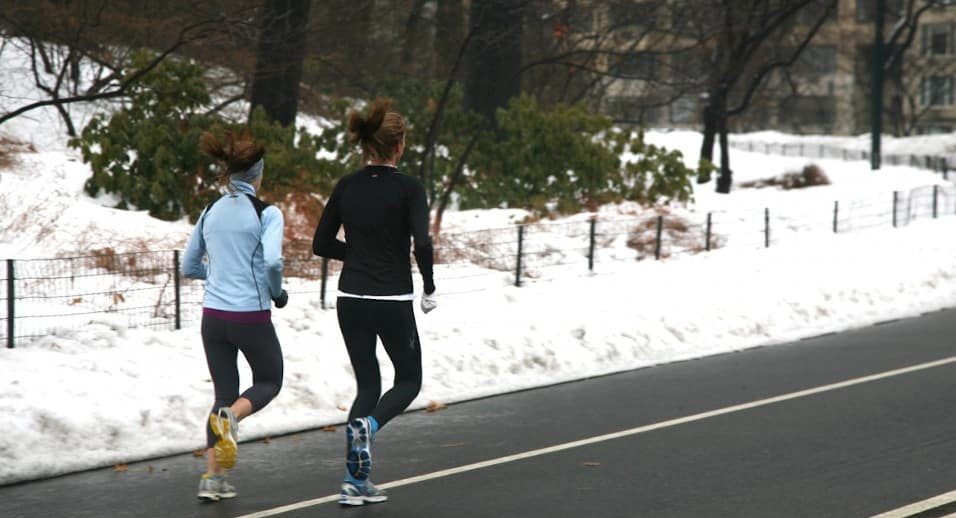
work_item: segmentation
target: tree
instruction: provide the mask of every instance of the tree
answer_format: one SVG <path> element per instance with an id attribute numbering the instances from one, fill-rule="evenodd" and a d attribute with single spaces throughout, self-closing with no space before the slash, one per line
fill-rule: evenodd
<path id="1" fill-rule="evenodd" d="M 715 140 L 718 135 L 721 152 L 720 174 L 716 188 L 717 192 L 729 194 L 732 183 L 732 172 L 730 168 L 728 137 L 728 120 L 746 111 L 757 92 L 772 72 L 792 66 L 822 26 L 831 16 L 837 4 L 836 0 L 709 0 L 705 2 L 695 2 L 693 23 L 698 25 L 702 41 L 711 51 L 704 85 L 706 98 L 703 113 L 703 139 L 700 156 L 704 160 L 712 161 Z M 817 13 L 809 24 L 797 23 L 797 15 L 805 10 Z M 697 180 L 702 183 L 709 181 L 709 175 L 703 174 Z"/>
<path id="2" fill-rule="evenodd" d="M 509 100 L 520 93 L 520 74 L 522 54 L 522 26 L 525 1 L 497 0 L 472 0 L 469 18 L 473 41 L 466 51 L 464 85 L 464 107 L 481 115 L 485 120 L 493 121 L 497 109 L 506 106 Z"/>
<path id="3" fill-rule="evenodd" d="M 303 72 L 303 62 L 305 54 L 306 30 L 310 7 L 310 0 L 275 0 L 266 2 L 261 16 L 262 20 L 257 51 L 256 69 L 252 85 L 251 100 L 251 111 L 261 106 L 271 119 L 283 125 L 290 125 L 294 123 L 298 109 L 299 88 Z"/>
<path id="4" fill-rule="evenodd" d="M 28 51 L 31 57 L 31 75 L 39 90 L 46 92 L 47 98 L 19 103 L 0 112 L 0 124 L 38 108 L 53 107 L 58 110 L 70 134 L 75 136 L 76 128 L 69 114 L 68 106 L 75 103 L 109 100 L 127 100 L 133 88 L 149 73 L 170 57 L 200 43 L 209 44 L 226 37 L 229 33 L 242 25 L 251 9 L 244 3 L 226 11 L 218 2 L 175 2 L 192 5 L 193 10 L 178 4 L 180 14 L 141 13 L 139 18 L 131 18 L 125 10 L 117 10 L 109 0 L 81 0 L 72 2 L 36 1 L 13 1 L 0 15 L 0 36 L 13 39 Z M 155 51 L 151 60 L 133 65 L 133 56 L 139 47 L 150 47 Z"/>

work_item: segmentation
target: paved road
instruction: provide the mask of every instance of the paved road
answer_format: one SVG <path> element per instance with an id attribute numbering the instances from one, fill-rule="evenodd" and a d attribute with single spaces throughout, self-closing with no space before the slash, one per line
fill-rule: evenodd
<path id="1" fill-rule="evenodd" d="M 389 503 L 343 510 L 334 503 L 321 503 L 271 515 L 289 518 L 337 516 L 464 517 L 867 517 L 956 489 L 956 363 L 946 363 L 846 386 L 832 384 L 956 356 L 956 309 L 795 343 L 683 362 L 454 405 L 437 413 L 416 412 L 398 417 L 377 440 L 374 478 L 378 483 L 395 482 Z M 0 517 L 237 517 L 334 494 L 341 475 L 342 435 L 317 431 L 241 445 L 240 465 L 232 475 L 241 497 L 216 504 L 199 504 L 195 498 L 195 486 L 204 461 L 187 455 L 131 465 L 126 473 L 103 470 L 0 488 Z M 627 435 L 418 482 L 407 478 L 621 431 L 630 430 Z M 827 387 L 814 394 L 793 394 L 814 387 Z M 757 401 L 756 407 L 735 407 Z"/>

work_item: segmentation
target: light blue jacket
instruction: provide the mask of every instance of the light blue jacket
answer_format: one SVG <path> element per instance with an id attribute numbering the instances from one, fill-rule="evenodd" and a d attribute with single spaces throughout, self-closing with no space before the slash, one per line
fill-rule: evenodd
<path id="1" fill-rule="evenodd" d="M 261 222 L 251 201 L 244 193 L 255 195 L 254 187 L 246 182 L 232 181 L 235 192 L 225 194 L 210 207 L 203 211 L 193 232 L 183 257 L 182 272 L 185 277 L 206 280 L 203 307 L 220 310 L 242 312 L 267 310 L 271 309 L 271 300 L 281 295 L 283 263 L 281 250 L 284 224 L 282 213 L 275 206 L 269 205 L 262 213 Z"/>

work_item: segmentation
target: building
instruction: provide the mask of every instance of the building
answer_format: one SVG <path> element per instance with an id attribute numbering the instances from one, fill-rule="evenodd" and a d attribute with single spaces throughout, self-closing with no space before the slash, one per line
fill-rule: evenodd
<path id="1" fill-rule="evenodd" d="M 798 133 L 857 134 L 870 131 L 874 13 L 877 0 L 839 0 L 835 11 L 805 48 L 798 61 L 784 73 L 777 72 L 770 76 L 746 112 L 731 120 L 733 132 L 772 129 Z M 883 125 L 885 133 L 904 134 L 947 132 L 956 130 L 956 103 L 954 97 L 956 64 L 956 1 L 945 5 L 931 8 L 920 15 L 912 38 L 899 59 L 885 72 Z M 624 28 L 615 45 L 625 49 L 623 57 L 605 62 L 606 69 L 619 77 L 608 81 L 599 103 L 603 111 L 623 122 L 632 122 L 647 126 L 700 128 L 703 103 L 700 86 L 679 92 L 663 92 L 659 85 L 678 81 L 666 81 L 682 71 L 691 69 L 702 75 L 706 64 L 689 62 L 685 56 L 676 64 L 664 48 L 654 48 L 654 38 L 648 38 L 638 23 Z M 623 11 L 638 9 L 643 2 L 620 2 L 602 5 L 598 1 L 594 5 L 593 24 L 609 28 L 624 17 Z M 887 0 L 884 39 L 890 40 L 904 6 L 910 2 L 902 0 Z M 808 11 L 797 16 L 795 33 L 807 28 L 818 19 L 819 13 Z M 658 16 L 642 18 L 668 29 L 675 29 L 675 22 L 662 19 Z M 788 42 L 780 41 L 766 51 L 786 53 Z M 628 53 L 629 36 L 642 38 L 641 42 Z M 885 55 L 890 56 L 899 49 L 888 44 Z M 680 9 L 670 9 L 672 18 Z"/>

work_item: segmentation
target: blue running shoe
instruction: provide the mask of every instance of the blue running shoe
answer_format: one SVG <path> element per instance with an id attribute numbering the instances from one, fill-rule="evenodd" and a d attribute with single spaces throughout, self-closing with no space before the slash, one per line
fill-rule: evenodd
<path id="1" fill-rule="evenodd" d="M 347 425 L 346 429 L 348 449 L 346 461 L 348 473 L 355 479 L 359 481 L 364 481 L 368 479 L 371 469 L 372 464 L 371 453 L 371 427 L 368 418 L 363 417 L 354 419 Z"/>
<path id="2" fill-rule="evenodd" d="M 341 505 L 356 506 L 360 506 L 369 503 L 378 503 L 386 501 L 388 498 L 386 492 L 375 487 L 369 480 L 364 483 L 357 485 L 349 482 L 345 482 L 341 485 L 341 489 L 339 502 Z"/>

